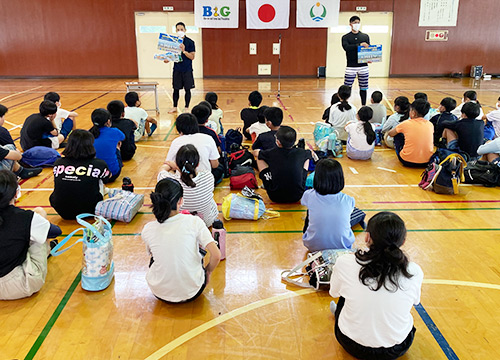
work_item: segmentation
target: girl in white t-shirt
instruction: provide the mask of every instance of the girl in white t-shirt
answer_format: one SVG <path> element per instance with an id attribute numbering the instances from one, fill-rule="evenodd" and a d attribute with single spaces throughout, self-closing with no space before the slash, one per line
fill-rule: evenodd
<path id="1" fill-rule="evenodd" d="M 217 205 L 213 197 L 214 187 L 214 178 L 211 172 L 207 171 L 197 171 L 200 159 L 199 154 L 195 146 L 190 143 L 181 147 L 177 153 L 175 162 L 168 161 L 162 166 L 158 175 L 158 181 L 168 177 L 178 180 L 183 188 L 184 200 L 180 210 L 186 210 L 199 216 L 205 223 L 207 227 L 211 226 L 218 216 L 218 212 Z"/>
<path id="2" fill-rule="evenodd" d="M 370 159 L 373 153 L 375 146 L 376 135 L 374 129 L 374 124 L 369 123 L 373 116 L 373 111 L 370 107 L 364 106 L 358 111 L 357 118 L 360 121 L 348 123 L 345 128 L 348 135 L 348 138 L 346 148 L 346 154 L 350 159 L 359 160 L 366 160 Z"/>
<path id="3" fill-rule="evenodd" d="M 396 214 L 389 212 L 381 212 L 372 217 L 368 222 L 365 241 L 368 247 L 367 251 L 359 250 L 354 254 L 344 255 L 338 258 L 334 267 L 330 283 L 330 295 L 339 299 L 337 305 L 333 300 L 329 306 L 335 317 L 335 336 L 344 349 L 356 358 L 365 359 L 395 359 L 403 355 L 412 344 L 415 332 L 411 310 L 413 306 L 419 304 L 423 277 L 421 267 L 410 261 L 400 248 L 406 240 L 406 228 L 402 219 Z"/>
<path id="4" fill-rule="evenodd" d="M 383 137 L 385 145 L 390 148 L 394 148 L 394 138 L 388 135 L 388 132 L 397 126 L 401 122 L 405 120 L 409 119 L 409 115 L 410 107 L 409 99 L 405 96 L 398 96 L 394 101 L 394 109 L 395 113 L 388 117 L 382 124 L 382 128 L 381 133 Z"/>
<path id="5" fill-rule="evenodd" d="M 222 127 L 223 110 L 219 108 L 217 104 L 218 98 L 217 94 L 214 92 L 208 92 L 205 97 L 205 101 L 206 101 L 210 104 L 212 111 L 211 115 L 208 119 L 207 126 L 213 129 L 219 135 L 223 135 L 223 125 Z"/>
<path id="6" fill-rule="evenodd" d="M 180 213 L 178 209 L 183 205 L 183 189 L 179 182 L 173 179 L 167 178 L 162 180 L 156 185 L 155 190 L 150 196 L 156 221 L 149 222 L 144 226 L 141 236 L 151 257 L 150 267 L 146 275 L 147 282 L 151 290 L 156 297 L 170 303 L 182 303 L 194 300 L 202 293 L 213 271 L 220 261 L 220 252 L 204 222 L 199 217 Z M 203 268 L 203 257 L 200 248 L 208 250 L 210 258 L 207 266 Z"/>
<path id="7" fill-rule="evenodd" d="M 330 108 L 330 112 L 328 121 L 335 129 L 339 133 L 339 138 L 345 142 L 347 139 L 347 134 L 345 131 L 345 127 L 348 122 L 356 121 L 356 113 L 357 109 L 353 105 L 348 103 L 348 99 L 350 98 L 351 94 L 351 87 L 345 85 L 341 85 L 337 93 L 340 99 L 339 103 L 335 104 Z"/>

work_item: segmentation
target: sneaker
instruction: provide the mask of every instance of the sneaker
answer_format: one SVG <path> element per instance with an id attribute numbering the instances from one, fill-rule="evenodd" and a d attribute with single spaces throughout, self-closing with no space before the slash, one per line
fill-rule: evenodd
<path id="1" fill-rule="evenodd" d="M 172 109 L 167 112 L 170 114 L 178 112 L 177 111 L 177 107 L 173 107 Z"/>
<path id="2" fill-rule="evenodd" d="M 53 250 L 58 244 L 58 240 L 51 240 L 49 244 L 50 245 L 50 249 Z M 51 257 L 52 256 L 50 252 L 49 253 L 47 256 L 47 259 Z"/>
<path id="3" fill-rule="evenodd" d="M 26 179 L 39 175 L 42 171 L 44 169 L 40 168 L 24 168 L 24 167 L 16 174 L 22 179 Z"/>
<path id="4" fill-rule="evenodd" d="M 418 185 L 422 188 L 422 189 L 427 190 L 431 188 L 434 181 L 440 172 L 442 167 L 438 164 L 433 162 L 433 163 L 429 164 L 425 171 L 422 174 L 422 179 Z"/>
<path id="5" fill-rule="evenodd" d="M 150 127 L 150 132 L 148 133 L 148 137 L 152 136 L 152 135 L 157 128 L 157 124 L 152 124 Z"/>

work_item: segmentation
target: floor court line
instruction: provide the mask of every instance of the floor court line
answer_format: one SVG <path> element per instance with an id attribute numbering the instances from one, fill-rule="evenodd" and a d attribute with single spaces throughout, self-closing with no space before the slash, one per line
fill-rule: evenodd
<path id="1" fill-rule="evenodd" d="M 36 87 L 22 91 L 14 93 L 0 99 L 0 103 L 1 102 L 15 96 L 30 92 L 37 89 L 41 88 L 43 86 L 40 86 Z"/>

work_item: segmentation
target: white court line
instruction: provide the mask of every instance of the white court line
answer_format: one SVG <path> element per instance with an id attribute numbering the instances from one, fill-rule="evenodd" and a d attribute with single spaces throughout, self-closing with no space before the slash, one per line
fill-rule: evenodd
<path id="1" fill-rule="evenodd" d="M 385 171 L 396 173 L 398 171 L 392 170 L 394 169 L 389 169 L 381 167 L 377 167 L 377 169 L 379 169 Z"/>
<path id="2" fill-rule="evenodd" d="M 42 87 L 43 86 L 39 86 L 30 89 L 18 92 L 12 94 L 0 99 L 0 102 L 12 97 L 16 96 L 17 95 L 23 94 L 31 91 Z"/>
<path id="3" fill-rule="evenodd" d="M 18 128 L 22 127 L 22 124 L 18 125 L 17 125 L 10 129 L 8 129 L 9 132 Z"/>
<path id="4" fill-rule="evenodd" d="M 349 167 L 349 168 L 353 174 L 359 174 L 359 172 L 353 167 Z"/>
<path id="5" fill-rule="evenodd" d="M 236 110 L 224 110 L 224 113 L 227 113 L 236 112 Z"/>
<path id="6" fill-rule="evenodd" d="M 320 110 L 323 108 L 321 107 L 306 107 L 306 109 L 311 110 Z"/>

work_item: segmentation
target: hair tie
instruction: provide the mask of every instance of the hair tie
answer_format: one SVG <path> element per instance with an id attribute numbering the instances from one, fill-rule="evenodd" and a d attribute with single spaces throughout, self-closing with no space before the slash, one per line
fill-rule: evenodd
<path id="1" fill-rule="evenodd" d="M 191 174 L 190 173 L 190 171 L 186 169 L 185 165 L 184 165 L 181 171 L 183 173 Z"/>

